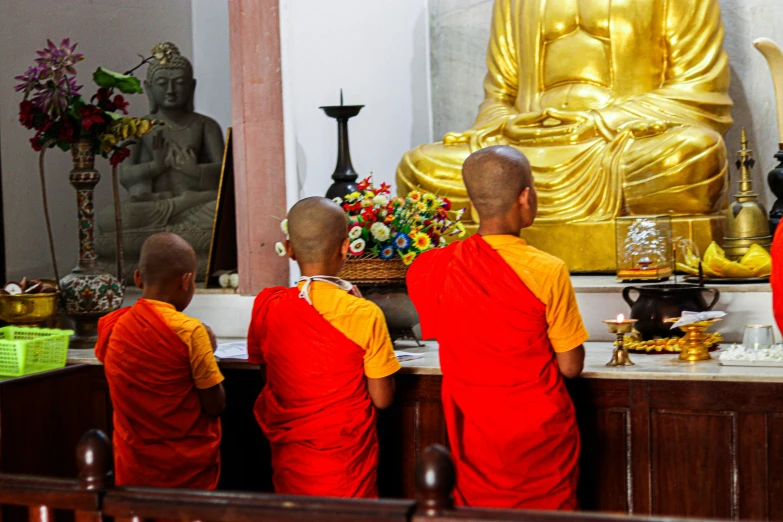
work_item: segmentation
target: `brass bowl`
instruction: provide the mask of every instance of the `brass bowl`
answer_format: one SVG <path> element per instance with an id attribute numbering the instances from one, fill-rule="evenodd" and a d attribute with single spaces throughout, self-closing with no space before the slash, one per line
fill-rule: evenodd
<path id="1" fill-rule="evenodd" d="M 5 295 L 0 295 L 0 319 L 12 325 L 31 325 L 40 324 L 46 321 L 56 313 L 56 305 L 58 297 L 58 292 L 51 293 L 27 294 Z"/>

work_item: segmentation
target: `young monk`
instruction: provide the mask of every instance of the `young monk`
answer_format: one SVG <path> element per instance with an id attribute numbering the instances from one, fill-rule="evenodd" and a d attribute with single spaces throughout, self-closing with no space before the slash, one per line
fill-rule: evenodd
<path id="1" fill-rule="evenodd" d="M 467 239 L 420 255 L 409 270 L 407 278 L 409 294 L 419 313 L 424 337 L 438 339 L 442 372 L 442 401 L 457 478 L 454 495 L 460 505 L 488 507 L 573 510 L 577 508 L 576 492 L 580 443 L 573 405 L 562 379 L 580 374 L 584 357 L 583 343 L 588 337 L 576 303 L 567 268 L 562 261 L 527 245 L 519 236 L 521 230 L 533 223 L 537 210 L 537 198 L 530 167 L 524 155 L 514 148 L 499 145 L 475 152 L 464 161 L 463 177 L 472 204 L 480 219 L 479 233 Z"/>
<path id="2" fill-rule="evenodd" d="M 99 321 L 99 337 L 95 350 L 97 358 L 104 363 L 114 411 L 114 431 L 113 438 L 116 484 L 122 485 L 202 489 L 216 489 L 220 468 L 219 447 L 222 427 L 218 418 L 225 408 L 225 394 L 222 384 L 223 378 L 213 354 L 216 344 L 214 334 L 202 323 L 182 313 L 191 301 L 195 289 L 196 255 L 187 241 L 174 234 L 160 233 L 149 237 L 142 246 L 139 268 L 134 275 L 135 284 L 143 290 L 142 297 L 133 306 L 120 309 Z"/>
<path id="3" fill-rule="evenodd" d="M 348 250 L 347 221 L 343 210 L 328 198 L 311 197 L 294 204 L 288 215 L 289 240 L 285 243 L 288 255 L 298 263 L 302 276 L 297 288 L 267 288 L 256 297 L 248 338 L 249 359 L 253 363 L 266 365 L 267 382 L 255 405 L 256 419 L 271 444 L 274 487 L 277 493 L 322 496 L 377 498 L 378 446 L 376 428 L 376 410 L 388 407 L 392 402 L 394 390 L 393 374 L 401 367 L 394 353 L 383 314 L 376 305 L 361 298 L 352 285 L 336 277 L 344 264 Z"/>

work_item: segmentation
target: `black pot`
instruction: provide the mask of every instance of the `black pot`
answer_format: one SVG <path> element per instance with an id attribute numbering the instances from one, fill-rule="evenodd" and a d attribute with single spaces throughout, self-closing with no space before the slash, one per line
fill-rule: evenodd
<path id="1" fill-rule="evenodd" d="M 634 328 L 641 334 L 642 340 L 649 340 L 676 336 L 681 337 L 684 333 L 678 329 L 671 330 L 671 323 L 664 323 L 665 319 L 680 317 L 683 311 L 701 312 L 711 310 L 718 301 L 720 294 L 717 289 L 701 287 L 694 284 L 652 284 L 654 285 L 630 286 L 624 288 L 622 294 L 624 299 L 631 308 L 630 318 L 638 320 Z M 708 304 L 704 297 L 704 293 L 712 293 L 712 301 Z M 638 292 L 637 300 L 632 300 L 629 294 L 634 291 Z"/>

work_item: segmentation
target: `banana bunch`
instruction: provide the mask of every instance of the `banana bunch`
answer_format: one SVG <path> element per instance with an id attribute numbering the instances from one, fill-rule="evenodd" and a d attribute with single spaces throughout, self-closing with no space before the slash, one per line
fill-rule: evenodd
<path id="1" fill-rule="evenodd" d="M 725 252 L 713 241 L 706 250 L 702 259 L 695 255 L 690 246 L 686 249 L 683 263 L 677 262 L 677 269 L 692 275 L 698 275 L 699 262 L 701 261 L 703 272 L 706 277 L 721 278 L 737 278 L 766 277 L 770 275 L 772 262 L 770 254 L 761 246 L 754 243 L 739 262 L 731 261 L 725 256 Z"/>

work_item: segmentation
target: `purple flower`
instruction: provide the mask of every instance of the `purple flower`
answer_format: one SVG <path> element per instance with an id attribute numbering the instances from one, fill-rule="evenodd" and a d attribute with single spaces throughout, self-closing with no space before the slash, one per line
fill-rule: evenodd
<path id="1" fill-rule="evenodd" d="M 70 38 L 64 38 L 58 48 L 51 40 L 47 40 L 48 47 L 36 52 L 40 56 L 35 60 L 41 68 L 40 79 L 52 77 L 58 82 L 65 73 L 75 75 L 76 71 L 74 65 L 85 58 L 83 55 L 74 52 L 77 44 L 70 45 Z"/>
<path id="2" fill-rule="evenodd" d="M 70 97 L 77 95 L 82 86 L 76 84 L 75 78 L 64 76 L 58 81 L 51 80 L 47 81 L 45 87 L 38 90 L 31 100 L 35 107 L 45 113 L 53 113 L 60 112 L 66 109 Z"/>
<path id="3" fill-rule="evenodd" d="M 16 92 L 23 91 L 25 96 L 26 96 L 34 89 L 40 86 L 39 78 L 41 70 L 41 68 L 37 66 L 33 67 L 30 67 L 23 75 L 15 76 L 14 79 L 22 82 L 14 87 Z"/>

